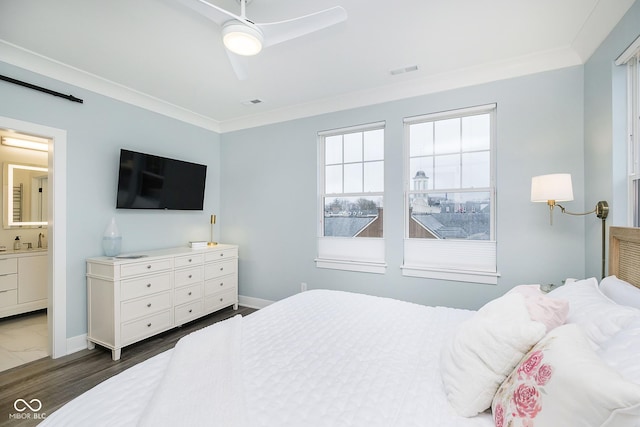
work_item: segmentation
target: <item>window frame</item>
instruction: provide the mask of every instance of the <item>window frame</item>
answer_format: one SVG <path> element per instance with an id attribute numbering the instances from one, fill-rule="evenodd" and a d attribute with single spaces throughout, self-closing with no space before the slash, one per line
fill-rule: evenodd
<path id="1" fill-rule="evenodd" d="M 627 224 L 636 227 L 640 226 L 640 139 L 638 135 L 640 131 L 640 37 L 637 37 L 614 62 L 616 66 L 626 65 L 627 69 L 627 175 L 627 190 L 628 194 L 627 198 L 628 214 Z"/>
<path id="2" fill-rule="evenodd" d="M 386 217 L 382 216 L 383 232 L 383 237 L 348 237 L 324 236 L 324 200 L 328 197 L 351 197 L 366 196 L 381 197 L 383 209 L 385 196 L 384 179 L 382 191 L 366 192 L 364 187 L 362 192 L 336 193 L 325 193 L 325 142 L 328 137 L 377 130 L 383 130 L 383 172 L 385 160 L 384 155 L 386 132 L 386 121 L 379 121 L 360 125 L 346 127 L 318 132 L 317 137 L 318 156 L 317 195 L 317 250 L 316 267 L 342 270 L 385 274 L 387 266 L 385 260 L 385 242 L 384 231 L 386 227 Z"/>
<path id="3" fill-rule="evenodd" d="M 635 227 L 640 227 L 640 141 L 637 137 L 640 127 L 640 48 L 627 62 L 627 110 L 628 114 L 627 123 L 628 147 L 628 225 Z"/>
<path id="4" fill-rule="evenodd" d="M 401 272 L 405 276 L 490 284 L 497 284 L 499 274 L 497 270 L 496 215 L 496 151 L 497 129 L 497 103 L 488 104 L 404 118 L 403 154 L 404 200 L 404 258 Z M 490 113 L 490 166 L 489 188 L 483 187 L 482 192 L 489 192 L 490 200 L 490 240 L 425 239 L 409 237 L 410 213 L 410 196 L 417 190 L 411 190 L 410 161 L 410 125 L 464 117 Z M 467 189 L 459 188 L 459 192 L 475 192 L 479 189 Z M 464 259 L 460 260 L 460 253 L 464 254 Z M 431 192 L 440 192 L 436 188 Z"/>

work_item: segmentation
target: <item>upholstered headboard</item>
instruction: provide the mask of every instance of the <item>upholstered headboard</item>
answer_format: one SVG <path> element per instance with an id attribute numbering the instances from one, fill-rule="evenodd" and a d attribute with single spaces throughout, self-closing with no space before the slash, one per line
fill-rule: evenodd
<path id="1" fill-rule="evenodd" d="M 611 226 L 609 234 L 609 275 L 613 275 L 640 288 L 640 228 L 622 227 L 617 227 Z"/>

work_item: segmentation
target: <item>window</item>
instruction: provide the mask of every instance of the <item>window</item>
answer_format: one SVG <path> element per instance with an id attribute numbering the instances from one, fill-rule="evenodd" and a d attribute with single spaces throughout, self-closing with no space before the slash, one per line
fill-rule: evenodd
<path id="1" fill-rule="evenodd" d="M 640 39 L 637 39 L 616 61 L 616 65 L 627 64 L 627 98 L 628 104 L 627 108 L 628 114 L 628 163 L 630 220 L 627 222 L 635 227 L 640 227 L 640 138 L 637 137 L 640 130 Z"/>
<path id="2" fill-rule="evenodd" d="M 316 262 L 319 267 L 374 272 L 384 272 L 384 240 L 383 200 L 384 188 L 384 122 L 319 133 L 319 207 L 320 211 L 318 257 Z"/>
<path id="3" fill-rule="evenodd" d="M 494 161 L 495 119 L 496 105 L 476 107 L 405 119 L 405 151 L 406 155 L 405 178 L 405 259 L 403 269 L 404 275 L 489 283 L 497 283 L 495 232 L 495 198 Z"/>
<path id="4" fill-rule="evenodd" d="M 640 227 L 640 142 L 637 136 L 640 129 L 640 51 L 628 62 L 629 86 L 629 132 L 630 162 L 629 161 L 631 197 L 630 204 L 632 208 L 632 225 L 635 227 Z"/>

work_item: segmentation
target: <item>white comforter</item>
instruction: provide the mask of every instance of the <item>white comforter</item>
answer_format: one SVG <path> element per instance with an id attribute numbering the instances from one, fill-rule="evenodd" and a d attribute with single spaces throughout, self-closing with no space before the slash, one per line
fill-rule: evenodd
<path id="1" fill-rule="evenodd" d="M 268 427 L 299 426 L 381 426 L 487 427 L 493 425 L 490 415 L 485 413 L 469 419 L 456 416 L 446 401 L 439 372 L 439 356 L 443 341 L 458 323 L 468 318 L 472 312 L 439 307 L 429 307 L 388 299 L 335 291 L 308 291 L 283 300 L 235 322 L 236 334 L 231 336 L 225 331 L 215 330 L 216 325 L 193 334 L 187 341 L 193 341 L 197 369 L 186 375 L 178 367 L 188 362 L 191 349 L 187 346 L 163 353 L 104 382 L 48 417 L 46 425 L 134 426 L 139 424 L 160 425 L 183 425 L 191 419 L 206 420 L 206 425 Z M 232 349 L 239 335 L 238 350 L 217 352 L 216 346 L 223 342 Z M 205 367 L 206 359 L 200 356 L 208 351 L 219 363 Z M 180 382 L 193 380 L 193 372 L 197 378 L 196 393 Z M 203 342 L 192 337 L 208 337 L 211 344 L 208 350 L 203 349 Z M 234 410 L 220 412 L 220 402 Z M 242 417 L 234 413 L 242 407 Z M 208 383 L 204 378 L 217 378 Z"/>
<path id="2" fill-rule="evenodd" d="M 139 421 L 139 425 L 153 427 L 162 425 L 175 426 L 179 425 L 198 426 L 208 425 L 211 421 L 211 414 L 216 414 L 216 421 L 218 425 L 241 427 L 245 426 L 245 410 L 242 384 L 243 384 L 241 355 L 242 329 L 242 316 L 236 316 L 232 318 L 195 332 L 183 338 L 177 343 L 169 363 L 163 375 Z M 212 399 L 194 399 L 194 396 L 210 396 Z"/>

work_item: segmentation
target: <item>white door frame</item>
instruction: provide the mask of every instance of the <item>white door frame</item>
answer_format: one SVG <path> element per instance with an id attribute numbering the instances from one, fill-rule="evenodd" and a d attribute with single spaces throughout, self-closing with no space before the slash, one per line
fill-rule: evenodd
<path id="1" fill-rule="evenodd" d="M 49 353 L 53 359 L 67 355 L 66 318 L 66 235 L 67 231 L 66 200 L 66 166 L 67 134 L 65 130 L 0 116 L 0 128 L 11 129 L 22 132 L 49 138 L 48 167 L 50 190 L 48 196 L 48 272 L 48 345 Z"/>

